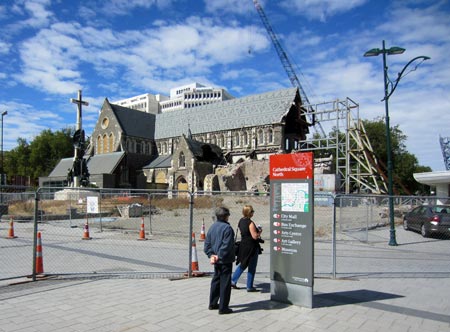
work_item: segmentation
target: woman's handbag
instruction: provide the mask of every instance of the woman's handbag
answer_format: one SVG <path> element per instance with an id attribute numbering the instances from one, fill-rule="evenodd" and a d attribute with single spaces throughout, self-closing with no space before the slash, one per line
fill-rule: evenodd
<path id="1" fill-rule="evenodd" d="M 238 256 L 240 247 L 241 241 L 235 241 L 234 248 L 235 252 L 235 256 Z"/>
<path id="2" fill-rule="evenodd" d="M 235 235 L 235 239 L 234 246 L 235 255 L 236 257 L 238 256 L 240 247 L 241 241 L 237 241 L 237 236 L 239 228 L 237 227 Z"/>

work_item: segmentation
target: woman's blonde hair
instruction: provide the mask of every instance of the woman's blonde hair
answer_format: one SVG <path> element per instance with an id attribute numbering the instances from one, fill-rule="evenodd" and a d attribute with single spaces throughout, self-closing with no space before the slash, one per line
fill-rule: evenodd
<path id="1" fill-rule="evenodd" d="M 249 218 L 251 217 L 252 213 L 254 213 L 253 207 L 250 205 L 244 205 L 243 210 L 242 208 L 242 213 L 244 217 Z"/>

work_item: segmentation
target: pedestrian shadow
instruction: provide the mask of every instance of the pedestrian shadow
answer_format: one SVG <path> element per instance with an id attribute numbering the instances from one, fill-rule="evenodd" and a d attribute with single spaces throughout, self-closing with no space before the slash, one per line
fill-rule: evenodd
<path id="1" fill-rule="evenodd" d="M 368 303 L 384 300 L 400 298 L 405 297 L 400 295 L 364 289 L 356 290 L 328 293 L 319 293 L 315 292 L 313 298 L 313 308 L 319 308 Z M 263 300 L 254 302 L 238 304 L 231 306 L 237 312 L 244 312 L 260 310 L 280 310 L 288 307 L 292 305 L 292 303 L 286 303 L 270 300 Z M 270 293 L 270 283 L 258 284 L 258 288 L 261 288 L 261 293 Z"/>
<path id="2" fill-rule="evenodd" d="M 229 306 L 237 313 L 253 311 L 266 310 L 280 310 L 288 307 L 292 305 L 291 304 L 283 303 L 270 300 L 262 300 L 260 301 L 252 302 L 233 305 Z"/>
<path id="3" fill-rule="evenodd" d="M 292 304 L 275 301 L 269 299 L 267 300 L 262 300 L 254 302 L 244 303 L 234 305 L 230 306 L 234 309 L 236 313 L 263 310 L 280 310 L 288 307 L 292 305 Z M 270 293 L 270 283 L 259 283 L 255 285 L 259 290 L 261 294 L 265 294 Z"/>
<path id="4" fill-rule="evenodd" d="M 329 307 L 345 305 L 357 304 L 397 298 L 401 298 L 405 296 L 394 294 L 381 292 L 370 290 L 363 289 L 359 290 L 345 291 L 340 292 L 326 293 L 315 293 L 313 299 L 313 308 Z"/>

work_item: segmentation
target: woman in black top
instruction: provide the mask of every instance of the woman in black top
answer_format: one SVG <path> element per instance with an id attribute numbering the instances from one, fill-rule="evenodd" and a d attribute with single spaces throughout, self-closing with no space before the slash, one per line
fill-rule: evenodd
<path id="1" fill-rule="evenodd" d="M 258 291 L 253 285 L 258 260 L 258 256 L 261 252 L 260 242 L 261 242 L 260 236 L 262 232 L 262 229 L 257 227 L 251 218 L 253 217 L 254 211 L 252 205 L 245 205 L 242 211 L 243 215 L 238 224 L 241 235 L 241 242 L 236 261 L 237 266 L 232 278 L 232 288 L 239 289 L 236 284 L 239 278 L 244 271 L 248 266 L 247 281 L 247 291 L 251 292 Z"/>

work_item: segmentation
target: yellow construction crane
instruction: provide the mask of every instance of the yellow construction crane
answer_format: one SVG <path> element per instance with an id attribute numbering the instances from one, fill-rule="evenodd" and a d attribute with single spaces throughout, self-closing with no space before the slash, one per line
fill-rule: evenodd
<path id="1" fill-rule="evenodd" d="M 270 24 L 266 15 L 263 9 L 257 0 L 253 0 L 254 5 L 261 19 L 263 24 L 267 31 L 275 48 L 281 62 L 287 74 L 292 85 L 293 86 L 298 88 L 299 92 L 303 105 L 306 105 L 307 110 L 310 114 L 310 121 L 316 131 L 323 137 L 327 137 L 320 123 L 315 121 L 315 117 L 308 98 L 295 72 L 291 62 L 288 57 Z"/>

